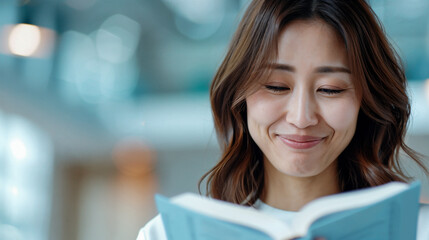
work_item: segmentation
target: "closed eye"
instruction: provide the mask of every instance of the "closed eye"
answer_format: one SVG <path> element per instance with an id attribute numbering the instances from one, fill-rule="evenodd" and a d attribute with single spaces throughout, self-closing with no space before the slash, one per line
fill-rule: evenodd
<path id="1" fill-rule="evenodd" d="M 290 88 L 288 87 L 277 86 L 269 85 L 265 85 L 265 88 L 270 91 L 275 92 L 281 92 L 290 90 Z"/>
<path id="2" fill-rule="evenodd" d="M 336 89 L 320 88 L 322 89 L 318 89 L 318 91 L 324 94 L 331 95 L 338 94 L 344 91 L 343 89 Z"/>

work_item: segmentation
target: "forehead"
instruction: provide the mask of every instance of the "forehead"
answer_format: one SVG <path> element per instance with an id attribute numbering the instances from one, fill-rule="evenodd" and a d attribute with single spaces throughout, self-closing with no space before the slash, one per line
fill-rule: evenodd
<path id="1" fill-rule="evenodd" d="M 314 64 L 321 64 L 329 62 L 341 64 L 347 66 L 347 55 L 344 42 L 338 32 L 332 27 L 326 23 L 320 20 L 298 20 L 287 24 L 280 34 L 278 41 L 278 62 L 286 61 L 291 64 L 294 62 L 299 63 L 303 60 L 306 62 Z"/>
<path id="2" fill-rule="evenodd" d="M 327 65 L 332 66 L 343 67 L 350 70 L 348 58 L 344 41 L 340 34 L 332 27 L 321 20 L 296 20 L 287 24 L 281 31 L 278 36 L 277 43 L 277 60 L 275 57 L 265 64 L 260 66 L 260 74 L 258 78 L 252 78 L 248 80 L 244 88 L 244 95 L 248 96 L 258 90 L 260 84 L 264 82 L 272 72 L 272 68 L 273 64 L 286 64 L 292 66 L 297 72 L 306 71 L 310 71 L 314 72 L 318 67 Z M 354 81 L 353 75 L 352 80 Z"/>

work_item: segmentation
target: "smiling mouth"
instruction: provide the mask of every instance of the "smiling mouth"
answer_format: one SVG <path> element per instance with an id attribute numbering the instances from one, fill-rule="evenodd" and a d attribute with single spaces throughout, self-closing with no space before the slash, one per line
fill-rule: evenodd
<path id="1" fill-rule="evenodd" d="M 278 136 L 282 142 L 286 144 L 288 146 L 294 149 L 309 149 L 314 147 L 320 143 L 326 138 L 322 137 L 319 137 L 303 135 L 278 135 Z"/>

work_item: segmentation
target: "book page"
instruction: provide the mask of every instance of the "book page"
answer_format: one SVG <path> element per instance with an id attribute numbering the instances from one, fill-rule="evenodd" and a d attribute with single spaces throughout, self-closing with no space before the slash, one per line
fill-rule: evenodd
<path id="1" fill-rule="evenodd" d="M 289 225 L 276 218 L 250 207 L 242 206 L 223 201 L 208 198 L 191 193 L 185 193 L 171 199 L 171 202 L 186 208 L 220 220 L 245 226 L 258 230 L 265 233 L 272 238 L 277 240 L 284 239 L 288 239 L 298 237 L 294 232 Z"/>
<path id="2" fill-rule="evenodd" d="M 409 185 L 405 183 L 397 182 L 392 182 L 383 185 L 359 190 L 322 197 L 311 202 L 304 206 L 296 215 L 292 221 L 292 227 L 297 234 L 303 236 L 305 235 L 313 222 L 320 218 L 329 214 L 360 207 L 366 206 L 388 198 L 408 189 Z"/>

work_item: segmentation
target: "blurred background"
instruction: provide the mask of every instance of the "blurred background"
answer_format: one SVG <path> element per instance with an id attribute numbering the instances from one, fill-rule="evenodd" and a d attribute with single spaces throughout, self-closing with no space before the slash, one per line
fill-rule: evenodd
<path id="1" fill-rule="evenodd" d="M 220 156 L 212 123 L 208 95 L 210 81 L 220 63 L 248 0 L 0 0 L 0 240 L 38 240 L 135 239 L 139 229 L 156 214 L 153 198 L 155 192 L 170 196 L 183 192 L 198 192 L 197 183 L 200 177 L 213 166 Z M 372 0 L 371 4 L 385 26 L 385 30 L 404 60 L 413 105 L 412 119 L 407 137 L 408 145 L 429 157 L 429 2 L 425 0 Z M 423 200 L 429 200 L 428 179 L 405 158 L 404 164 L 409 173 L 423 182 Z"/>

